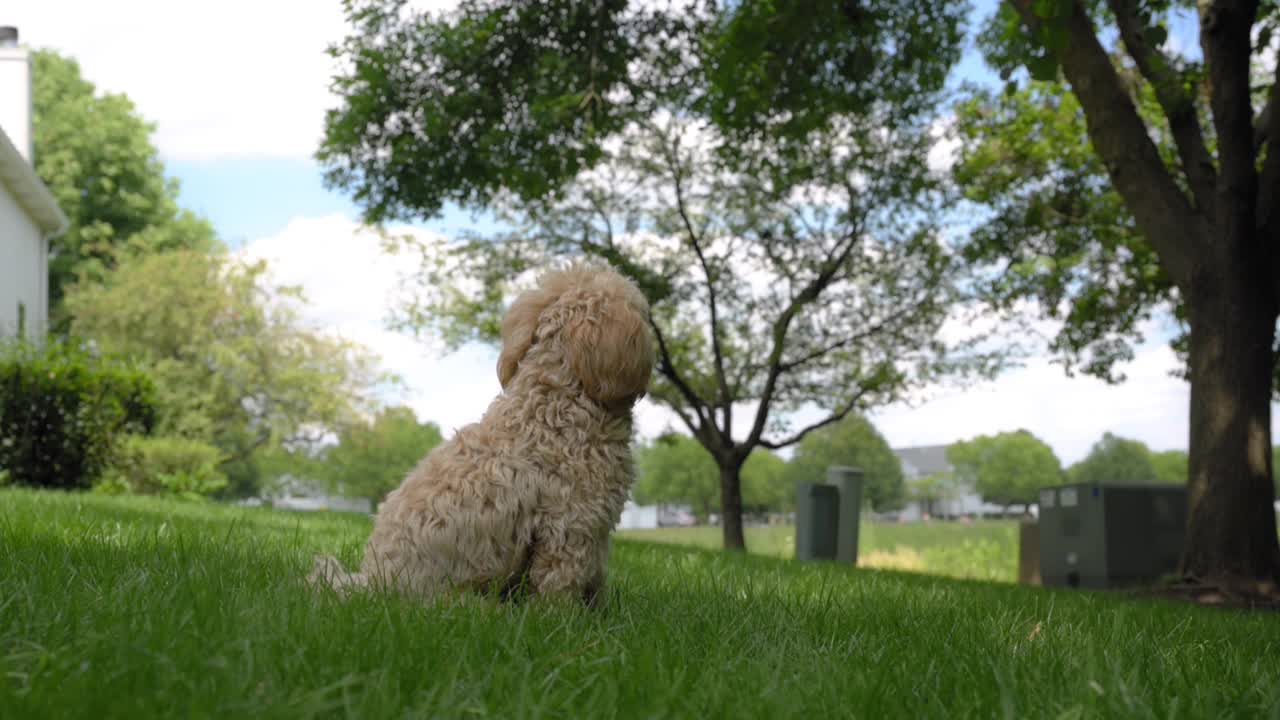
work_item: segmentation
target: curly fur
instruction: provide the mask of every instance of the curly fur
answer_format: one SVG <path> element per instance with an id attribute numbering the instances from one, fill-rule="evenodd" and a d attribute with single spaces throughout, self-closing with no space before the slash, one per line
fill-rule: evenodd
<path id="1" fill-rule="evenodd" d="M 503 320 L 497 373 L 503 390 L 478 422 L 462 427 L 453 438 L 427 455 L 380 507 L 359 573 L 348 573 L 331 557 L 319 557 L 310 579 L 344 591 L 354 586 L 385 585 L 429 598 L 449 589 L 471 590 L 524 588 L 538 595 L 568 595 L 592 602 L 605 583 L 609 533 L 617 522 L 634 475 L 630 450 L 633 405 L 645 393 L 653 366 L 654 351 L 645 298 L 634 284 L 607 267 L 581 263 L 543 275 L 536 288 L 520 295 Z"/>

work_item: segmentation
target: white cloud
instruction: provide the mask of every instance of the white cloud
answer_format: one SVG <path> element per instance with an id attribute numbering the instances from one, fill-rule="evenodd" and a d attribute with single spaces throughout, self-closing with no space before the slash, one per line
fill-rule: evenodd
<path id="1" fill-rule="evenodd" d="M 336 215 L 318 218 L 295 218 L 279 233 L 250 242 L 236 254 L 248 260 L 266 259 L 274 282 L 301 286 L 306 296 L 305 319 L 322 329 L 361 343 L 380 354 L 384 368 L 400 375 L 406 380 L 405 395 L 386 399 L 389 403 L 411 406 L 421 419 L 436 421 L 447 436 L 455 429 L 478 418 L 500 388 L 495 375 L 496 352 L 489 348 L 470 346 L 448 355 L 407 335 L 387 329 L 385 321 L 397 297 L 401 276 L 416 269 L 416 259 L 385 253 L 379 234 L 344 216 Z M 411 232 L 425 240 L 433 237 L 430 232 L 397 228 L 396 232 Z"/>
<path id="2" fill-rule="evenodd" d="M 23 44 L 54 49 L 79 59 L 84 76 L 106 91 L 127 93 L 147 119 L 158 124 L 155 140 L 166 159 L 196 159 L 239 157 L 308 157 L 315 151 L 322 133 L 324 110 L 334 104 L 328 87 L 335 61 L 324 52 L 327 45 L 342 39 L 348 29 L 338 0 L 227 0 L 215 3 L 174 2 L 169 0 L 128 0 L 124 2 L 97 2 L 85 0 L 42 0 L 7 3 L 0 22 L 18 26 Z M 425 7 L 452 5 L 452 0 L 421 0 L 413 5 Z"/>

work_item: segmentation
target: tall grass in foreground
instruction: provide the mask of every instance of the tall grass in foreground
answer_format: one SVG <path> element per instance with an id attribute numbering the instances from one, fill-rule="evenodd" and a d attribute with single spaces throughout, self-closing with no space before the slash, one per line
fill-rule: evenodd
<path id="1" fill-rule="evenodd" d="M 367 519 L 75 495 L 0 491 L 0 718 L 390 717 L 697 717 L 981 717 L 1055 718 L 1280 717 L 1280 615 L 1222 611 L 1168 603 L 777 560 L 625 541 L 616 542 L 606 606 L 595 612 L 545 602 L 430 606 L 387 596 L 362 596 L 345 603 L 307 592 L 298 583 L 315 551 L 332 551 L 354 562 L 368 530 Z"/>
<path id="2" fill-rule="evenodd" d="M 945 521 L 898 523 L 872 522 L 865 518 L 860 525 L 859 562 L 860 567 L 913 571 L 958 578 L 1012 582 L 1016 580 L 1018 545 L 1018 522 L 1013 520 L 987 520 L 968 523 Z M 705 548 L 722 548 L 722 533 L 719 527 L 673 527 L 648 530 L 628 530 L 617 533 L 621 538 Z M 748 553 L 788 559 L 795 557 L 795 527 L 790 525 L 766 526 L 745 529 Z"/>

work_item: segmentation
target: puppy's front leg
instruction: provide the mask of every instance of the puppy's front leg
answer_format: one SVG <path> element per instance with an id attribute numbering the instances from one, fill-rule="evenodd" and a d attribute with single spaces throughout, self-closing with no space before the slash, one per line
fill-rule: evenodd
<path id="1" fill-rule="evenodd" d="M 542 596 L 556 596 L 575 599 L 592 605 L 603 588 L 604 582 L 604 560 L 607 553 L 607 537 L 602 550 L 599 541 L 584 532 L 559 532 L 547 535 L 539 534 L 529 569 L 529 580 L 534 594 Z"/>

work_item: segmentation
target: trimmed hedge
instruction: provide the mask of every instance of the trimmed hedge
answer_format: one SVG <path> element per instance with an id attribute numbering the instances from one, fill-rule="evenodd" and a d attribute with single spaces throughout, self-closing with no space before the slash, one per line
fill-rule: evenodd
<path id="1" fill-rule="evenodd" d="M 0 343 L 0 470 L 11 484 L 64 489 L 86 489 L 93 485 L 113 459 L 118 438 L 125 433 L 150 433 L 156 419 L 155 389 L 149 377 L 141 371 L 107 361 L 72 343 L 50 341 L 41 348 L 24 341 L 11 340 Z"/>

